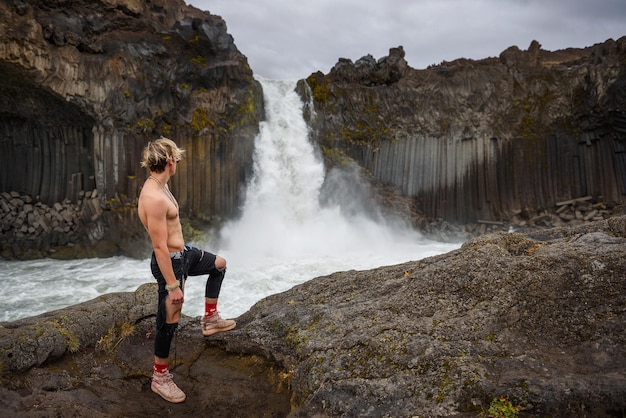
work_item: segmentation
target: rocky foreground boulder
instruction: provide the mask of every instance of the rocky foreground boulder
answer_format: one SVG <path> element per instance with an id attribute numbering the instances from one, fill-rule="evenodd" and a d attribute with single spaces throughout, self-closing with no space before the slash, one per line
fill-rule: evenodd
<path id="1" fill-rule="evenodd" d="M 188 394 L 189 401 L 179 405 L 171 405 L 153 393 L 150 388 L 153 348 L 156 283 L 142 285 L 135 293 L 119 293 L 103 295 L 91 301 L 34 317 L 0 324 L 0 363 L 2 367 L 0 391 L 0 417 L 144 417 L 167 416 L 204 416 L 209 410 L 213 416 L 232 417 L 284 417 L 290 412 L 288 380 L 280 365 L 257 356 L 228 353 L 201 335 L 199 318 L 183 318 L 172 347 L 170 366 L 180 387 Z"/>
<path id="2" fill-rule="evenodd" d="M 528 235 L 517 233 L 494 233 L 468 241 L 459 249 L 443 255 L 367 271 L 348 271 L 320 277 L 260 301 L 239 319 L 236 330 L 203 339 L 199 331 L 199 318 L 184 318 L 175 341 L 171 360 L 178 383 L 189 394 L 184 404 L 170 405 L 150 392 L 149 383 L 153 338 L 154 284 L 146 284 L 133 293 L 105 295 L 82 305 L 0 325 L 0 359 L 3 365 L 0 408 L 11 416 L 184 416 L 209 414 L 222 416 L 361 417 L 406 417 L 487 416 L 491 400 L 504 397 L 525 417 L 622 417 L 626 406 L 626 215 L 571 228 L 559 228 Z"/>

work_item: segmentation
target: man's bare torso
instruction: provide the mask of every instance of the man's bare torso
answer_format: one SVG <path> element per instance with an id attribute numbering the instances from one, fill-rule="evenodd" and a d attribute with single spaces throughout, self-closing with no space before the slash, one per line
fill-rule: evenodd
<path id="1" fill-rule="evenodd" d="M 184 246 L 184 241 L 179 216 L 179 209 L 157 182 L 153 181 L 147 181 L 144 185 L 139 197 L 138 206 L 138 213 L 141 221 L 147 231 L 153 236 L 151 232 L 157 230 L 161 232 L 158 236 L 165 234 L 166 245 L 170 252 L 175 252 L 183 250 Z"/>

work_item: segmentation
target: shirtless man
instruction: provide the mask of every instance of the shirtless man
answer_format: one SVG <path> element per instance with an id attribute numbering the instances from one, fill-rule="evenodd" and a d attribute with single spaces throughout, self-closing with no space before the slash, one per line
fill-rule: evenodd
<path id="1" fill-rule="evenodd" d="M 138 214 L 152 241 L 153 251 L 151 261 L 151 271 L 158 284 L 158 305 L 157 309 L 153 375 L 151 389 L 169 402 L 178 403 L 184 401 L 186 396 L 172 380 L 172 375 L 168 369 L 168 360 L 171 343 L 178 324 L 184 300 L 184 288 L 186 277 L 208 274 L 205 292 L 205 314 L 201 320 L 202 332 L 205 336 L 233 329 L 236 325 L 235 321 L 222 319 L 217 311 L 217 302 L 226 269 L 226 259 L 185 244 L 180 221 L 178 203 L 168 188 L 168 181 L 175 173 L 184 152 L 172 140 L 162 137 L 148 143 L 144 150 L 141 165 L 149 170 L 150 174 L 141 191 L 138 203 Z"/>

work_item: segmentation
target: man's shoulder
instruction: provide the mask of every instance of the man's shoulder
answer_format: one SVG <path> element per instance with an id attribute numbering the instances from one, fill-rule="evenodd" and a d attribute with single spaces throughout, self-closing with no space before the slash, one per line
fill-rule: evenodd
<path id="1" fill-rule="evenodd" d="M 145 204 L 155 205 L 156 204 L 167 203 L 165 200 L 165 196 L 158 190 L 147 187 L 144 187 L 141 191 L 139 195 L 138 202 L 138 206 L 141 206 Z"/>

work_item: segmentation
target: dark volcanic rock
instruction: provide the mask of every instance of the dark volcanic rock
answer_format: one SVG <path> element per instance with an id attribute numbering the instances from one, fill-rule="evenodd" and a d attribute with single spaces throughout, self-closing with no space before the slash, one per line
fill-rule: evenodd
<path id="1" fill-rule="evenodd" d="M 216 416 L 261 417 L 285 417 L 290 409 L 290 396 L 287 376 L 274 364 L 258 356 L 229 354 L 202 336 L 198 318 L 183 318 L 173 344 L 170 362 L 176 381 L 189 397 L 185 403 L 173 406 L 153 393 L 150 388 L 154 340 L 155 284 L 147 284 L 132 293 L 109 294 L 79 305 L 10 323 L 0 324 L 0 356 L 2 367 L 0 394 L 0 416 L 23 417 L 143 417 L 166 416 L 202 416 L 209 413 Z"/>
<path id="2" fill-rule="evenodd" d="M 310 108 L 306 114 L 313 131 L 312 136 L 320 145 L 329 164 L 342 166 L 353 160 L 377 182 L 394 189 L 395 193 L 411 200 L 406 211 L 461 224 L 485 221 L 516 225 L 558 210 L 557 203 L 591 196 L 596 204 L 619 205 L 625 203 L 626 183 L 625 137 L 626 127 L 626 36 L 584 48 L 546 51 L 534 40 L 526 51 L 511 46 L 497 57 L 478 60 L 459 59 L 419 70 L 408 67 L 402 47 L 392 48 L 388 56 L 376 60 L 368 54 L 355 62 L 341 58 L 328 74 L 315 73 L 299 83 L 299 91 Z"/>
<path id="3" fill-rule="evenodd" d="M 9 416 L 128 416 L 185 415 L 329 417 L 484 416 L 493 398 L 505 396 L 528 417 L 601 417 L 622 416 L 626 404 L 626 215 L 573 228 L 555 229 L 534 238 L 518 233 L 489 234 L 465 243 L 460 249 L 435 257 L 367 271 L 346 271 L 315 279 L 262 300 L 240 317 L 236 329 L 204 339 L 199 332 L 199 318 L 183 318 L 170 356 L 177 382 L 189 396 L 182 405 L 168 405 L 149 390 L 154 324 L 154 284 L 142 286 L 135 293 L 106 295 L 84 304 L 32 318 L 0 324 L 0 361 L 3 366 L 0 406 Z"/>
<path id="4" fill-rule="evenodd" d="M 263 113 L 263 100 L 260 84 L 256 81 L 244 55 L 239 52 L 222 18 L 186 5 L 182 0 L 87 0 L 67 1 L 45 0 L 0 0 L 0 192 L 32 197 L 34 203 L 49 207 L 72 204 L 78 213 L 84 194 L 98 191 L 94 203 L 101 212 L 69 217 L 58 230 L 51 219 L 25 225 L 12 218 L 18 214 L 1 207 L 0 249 L 5 258 L 19 258 L 26 253 L 50 255 L 54 249 L 68 247 L 66 227 L 72 228 L 70 243 L 87 250 L 102 241 L 120 254 L 134 255 L 132 241 L 145 244 L 145 235 L 137 230 L 137 219 L 124 212 L 135 210 L 134 203 L 147 174 L 139 165 L 143 148 L 148 141 L 163 135 L 173 139 L 188 152 L 171 184 L 180 204 L 182 216 L 215 222 L 234 215 L 240 206 L 240 186 L 245 184 L 251 170 L 254 141 Z M 109 248 L 101 255 L 111 255 Z M 86 251 L 77 251 L 82 257 Z"/>
<path id="5" fill-rule="evenodd" d="M 299 407 L 294 416 L 369 416 L 373 417 L 478 415 L 497 396 L 508 396 L 513 403 L 524 408 L 525 416 L 582 417 L 619 415 L 626 404 L 626 216 L 604 222 L 597 222 L 585 230 L 552 237 L 550 241 L 537 241 L 518 233 L 489 235 L 467 242 L 461 249 L 436 257 L 368 271 L 349 271 L 318 278 L 286 292 L 266 298 L 239 319 L 238 329 L 220 337 L 230 351 L 255 353 L 282 363 L 292 376 L 293 397 Z"/>

